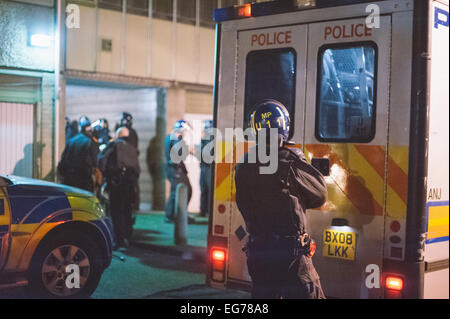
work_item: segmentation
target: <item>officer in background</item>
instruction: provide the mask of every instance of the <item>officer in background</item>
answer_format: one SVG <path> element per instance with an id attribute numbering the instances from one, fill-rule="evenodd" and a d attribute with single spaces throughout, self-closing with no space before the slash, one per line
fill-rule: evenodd
<path id="1" fill-rule="evenodd" d="M 170 156 L 172 148 L 176 147 L 177 153 L 181 157 L 183 153 L 189 152 L 189 149 L 183 138 L 187 131 L 191 129 L 189 124 L 185 120 L 180 120 L 175 123 L 171 134 L 167 135 L 165 140 L 166 162 L 167 177 L 170 183 L 170 195 L 165 209 L 166 217 L 165 222 L 173 222 L 175 219 L 175 204 L 176 188 L 178 184 L 182 183 L 186 185 L 188 189 L 188 197 L 187 201 L 189 204 L 192 194 L 192 188 L 186 167 L 183 161 L 174 161 Z"/>
<path id="2" fill-rule="evenodd" d="M 71 138 L 68 144 L 64 149 L 60 163 L 58 165 L 58 172 L 62 179 L 62 183 L 68 185 L 94 192 L 94 186 L 93 175 L 97 166 L 98 146 L 92 138 L 92 133 L 91 122 L 86 116 L 82 116 L 79 121 L 79 129 L 80 133 Z"/>
<path id="3" fill-rule="evenodd" d="M 137 182 L 140 172 L 137 150 L 128 140 L 129 134 L 129 130 L 125 127 L 120 127 L 116 133 L 116 139 L 108 145 L 99 157 L 99 166 L 103 173 L 107 181 L 110 207 L 110 212 L 113 223 L 116 242 L 119 247 L 128 247 L 132 231 L 133 221 L 132 215 L 136 207 L 136 198 Z"/>
<path id="4" fill-rule="evenodd" d="M 119 127 L 124 127 L 128 129 L 129 135 L 127 138 L 127 140 L 130 144 L 136 148 L 138 156 L 139 156 L 138 140 L 138 136 L 136 130 L 132 127 L 133 123 L 133 118 L 131 114 L 127 112 L 123 112 L 122 117 L 120 121 Z M 136 202 L 136 207 L 139 208 L 140 204 L 140 192 L 139 183 L 137 183 Z M 117 132 L 117 127 L 116 130 Z"/>
<path id="5" fill-rule="evenodd" d="M 201 200 L 200 205 L 200 216 L 205 217 L 209 215 L 209 207 L 210 209 L 209 200 L 211 192 L 211 177 L 212 163 L 207 163 L 200 155 L 200 167 L 201 171 L 200 176 Z M 211 131 L 213 128 L 213 120 L 205 120 L 203 123 L 203 136 L 201 140 L 201 151 L 203 152 L 205 146 L 209 144 L 214 138 L 214 136 Z"/>
<path id="6" fill-rule="evenodd" d="M 111 137 L 109 134 L 109 125 L 107 119 L 103 118 L 101 118 L 92 123 L 92 129 L 94 138 L 96 139 L 99 146 L 100 150 L 103 150 L 109 143 L 111 139 Z"/>
<path id="7" fill-rule="evenodd" d="M 67 117 L 64 119 L 66 120 L 65 133 L 65 145 L 67 146 L 71 138 L 75 136 L 79 132 L 78 129 L 79 124 L 78 123 L 76 120 L 70 121 L 71 120 Z"/>
<path id="8" fill-rule="evenodd" d="M 120 121 L 119 127 L 125 127 L 129 130 L 129 135 L 127 139 L 129 143 L 135 147 L 137 150 L 138 148 L 138 136 L 136 131 L 132 126 L 133 122 L 133 118 L 131 114 L 127 112 L 122 112 L 122 117 Z"/>
<path id="9" fill-rule="evenodd" d="M 246 252 L 248 270 L 252 280 L 252 298 L 306 298 L 310 299 L 325 298 L 318 275 L 310 258 L 315 252 L 315 243 L 307 233 L 306 216 L 306 209 L 321 207 L 326 201 L 327 193 L 326 183 L 320 172 L 307 163 L 301 150 L 288 142 L 290 117 L 287 110 L 280 102 L 273 100 L 265 100 L 256 106 L 251 118 L 251 125 L 257 138 L 257 145 L 246 153 L 236 167 L 235 181 L 236 185 L 236 203 L 245 221 L 249 239 L 244 251 Z M 263 165 L 257 159 L 255 163 L 249 163 L 248 158 L 254 158 L 248 153 L 255 152 L 264 143 L 268 144 L 269 140 L 259 140 L 257 135 L 266 130 L 266 136 L 270 136 L 269 128 L 278 128 L 278 168 L 274 174 L 261 174 L 259 169 Z"/>

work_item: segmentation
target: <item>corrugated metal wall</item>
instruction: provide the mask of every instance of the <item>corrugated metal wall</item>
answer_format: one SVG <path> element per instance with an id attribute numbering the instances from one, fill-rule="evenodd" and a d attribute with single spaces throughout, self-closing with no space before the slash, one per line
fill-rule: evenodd
<path id="1" fill-rule="evenodd" d="M 20 176 L 33 177 L 33 146 L 34 118 L 33 120 L 34 109 L 32 104 L 0 103 L 0 174 L 11 174 Z"/>
<path id="2" fill-rule="evenodd" d="M 212 93 L 201 92 L 191 91 L 186 91 L 186 113 L 202 114 L 206 114 L 213 115 L 213 97 Z"/>
<path id="3" fill-rule="evenodd" d="M 150 139 L 156 135 L 157 102 L 156 97 L 157 89 L 149 88 L 137 89 L 104 87 L 73 84 L 68 84 L 66 88 L 66 115 L 71 120 L 78 120 L 81 115 L 87 115 L 92 122 L 100 118 L 107 118 L 111 131 L 110 133 L 113 137 L 115 126 L 120 120 L 123 111 L 130 112 L 133 116 L 133 127 L 137 132 L 139 139 L 139 161 L 141 169 L 141 174 L 139 179 L 141 200 L 141 207 L 146 210 L 152 201 L 151 189 L 152 191 L 151 177 L 148 171 L 146 159 L 147 149 L 149 145 Z"/>

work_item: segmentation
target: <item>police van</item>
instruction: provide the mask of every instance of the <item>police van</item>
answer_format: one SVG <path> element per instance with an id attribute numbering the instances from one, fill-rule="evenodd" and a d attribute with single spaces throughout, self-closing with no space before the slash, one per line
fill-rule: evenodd
<path id="1" fill-rule="evenodd" d="M 265 99 L 277 99 L 286 106 L 291 116 L 291 138 L 304 152 L 307 159 L 324 174 L 328 188 L 328 201 L 322 207 L 307 211 L 308 229 L 318 246 L 313 258 L 326 296 L 340 298 L 449 298 L 449 76 L 449 15 L 448 0 L 399 0 L 379 1 L 345 0 L 296 0 L 260 2 L 216 10 L 216 71 L 214 101 L 214 124 L 221 131 L 230 128 L 246 128 L 255 104 Z M 213 194 L 208 239 L 208 268 L 207 283 L 213 287 L 249 290 L 251 283 L 242 249 L 248 237 L 243 219 L 235 203 L 234 167 L 252 142 L 235 136 L 231 138 L 224 137 L 216 142 L 217 152 L 213 177 Z"/>

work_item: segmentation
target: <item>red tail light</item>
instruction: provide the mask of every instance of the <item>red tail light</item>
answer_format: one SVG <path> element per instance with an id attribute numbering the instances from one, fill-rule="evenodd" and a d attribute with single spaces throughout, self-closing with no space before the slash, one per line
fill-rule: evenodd
<path id="1" fill-rule="evenodd" d="M 387 289 L 389 289 L 397 291 L 401 291 L 403 288 L 403 278 L 395 276 L 387 276 L 385 285 Z"/>
<path id="2" fill-rule="evenodd" d="M 223 282 L 225 279 L 225 266 L 226 262 L 227 254 L 226 250 L 223 248 L 213 248 L 212 247 L 210 256 L 211 260 L 211 271 L 212 277 L 211 275 L 212 280 L 220 282 Z"/>
<path id="3" fill-rule="evenodd" d="M 214 249 L 212 251 L 212 258 L 213 262 L 218 262 L 216 261 L 224 262 L 225 260 L 225 252 L 224 250 Z"/>

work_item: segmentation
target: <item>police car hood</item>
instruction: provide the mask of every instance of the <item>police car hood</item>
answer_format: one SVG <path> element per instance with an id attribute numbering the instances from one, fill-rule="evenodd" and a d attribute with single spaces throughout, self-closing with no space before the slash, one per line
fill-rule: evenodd
<path id="1" fill-rule="evenodd" d="M 43 191 L 41 192 L 50 191 L 56 191 L 64 193 L 70 193 L 73 195 L 83 197 L 91 197 L 95 196 L 94 194 L 85 190 L 78 188 L 66 185 L 54 183 L 42 180 L 35 179 L 10 175 L 0 175 L 0 177 L 5 179 L 9 185 L 9 187 L 13 185 L 24 190 L 37 191 Z"/>

